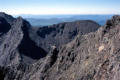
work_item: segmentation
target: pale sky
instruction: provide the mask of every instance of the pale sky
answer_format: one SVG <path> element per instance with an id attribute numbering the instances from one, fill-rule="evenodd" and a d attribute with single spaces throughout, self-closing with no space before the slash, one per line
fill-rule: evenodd
<path id="1" fill-rule="evenodd" d="M 42 15 L 47 14 L 119 14 L 120 12 L 120 0 L 0 0 L 0 11 L 5 12 L 9 14 L 15 15 L 22 14 L 44 14 Z"/>

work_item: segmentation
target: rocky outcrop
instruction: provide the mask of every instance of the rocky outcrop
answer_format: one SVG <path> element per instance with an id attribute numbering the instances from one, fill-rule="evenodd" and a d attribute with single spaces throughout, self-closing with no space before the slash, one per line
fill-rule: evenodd
<path id="1" fill-rule="evenodd" d="M 13 20 L 12 24 L 8 23 L 8 22 L 5 18 L 1 17 L 0 20 L 0 26 L 2 30 L 0 32 L 2 33 L 0 37 L 0 79 L 27 79 L 25 80 L 32 79 L 34 80 L 39 79 L 48 79 L 46 80 L 53 79 L 51 80 L 55 79 L 84 80 L 90 79 L 97 80 L 105 80 L 116 79 L 120 79 L 119 76 L 120 72 L 119 69 L 120 62 L 119 64 L 120 58 L 119 60 L 120 54 L 120 49 L 119 45 L 120 41 L 120 16 L 114 16 L 109 20 L 108 20 L 104 26 L 99 28 L 98 24 L 92 21 L 79 21 L 64 23 L 54 25 L 41 28 L 32 28 L 30 24 L 25 20 L 20 17 L 16 19 Z"/>
<path id="2" fill-rule="evenodd" d="M 8 23 L 4 25 L 3 21 L 4 19 L 2 21 L 3 26 L 2 24 L 1 27 L 2 28 L 6 27 L 6 32 L 5 30 L 6 34 L 1 38 L 0 53 L 0 65 L 3 66 L 9 66 L 14 65 L 25 62 L 28 63 L 29 61 L 33 61 L 35 59 L 39 59 L 45 56 L 46 56 L 47 52 L 43 50 L 43 49 L 36 45 L 36 43 L 30 39 L 28 31 L 30 27 L 30 24 L 26 21 L 24 20 L 20 17 L 15 20 L 14 21 L 12 26 L 9 25 Z M 9 32 L 7 28 L 10 28 L 11 27 L 11 29 L 9 29 Z M 5 31 L 0 30 L 3 32 Z M 30 50 L 31 49 L 33 50 Z M 30 58 L 27 58 L 28 57 Z"/>
<path id="3" fill-rule="evenodd" d="M 0 17 L 0 36 L 1 36 L 10 30 L 11 26 L 10 25 L 4 18 Z"/>
<path id="4" fill-rule="evenodd" d="M 79 35 L 83 35 L 88 33 L 96 31 L 96 30 L 101 26 L 96 23 L 96 22 L 88 20 L 80 20 L 82 21 L 67 22 L 53 25 L 49 26 L 46 26 L 38 28 L 32 28 L 32 30 L 30 32 L 30 36 L 32 40 L 33 40 L 40 46 L 48 52 L 50 51 L 53 46 L 57 46 L 55 47 L 59 48 L 63 45 L 66 44 L 71 41 L 79 34 Z"/>
<path id="5" fill-rule="evenodd" d="M 120 79 L 119 76 L 119 64 L 120 66 L 119 59 L 119 53 L 120 46 L 119 48 L 120 36 L 119 38 L 120 32 L 120 21 L 119 16 L 113 16 L 112 19 L 107 21 L 105 25 L 95 32 L 92 32 L 86 35 L 77 35 L 74 40 L 64 45 L 61 49 L 56 51 L 56 48 L 53 49 L 53 51 L 51 51 L 49 55 L 48 54 L 42 63 L 43 60 L 40 60 L 34 64 L 30 70 L 25 72 L 25 76 L 22 77 L 22 79 L 51 79 L 60 79 L 79 80 L 86 80 L 90 79 L 95 80 L 101 80 Z M 56 58 L 53 58 L 54 57 Z"/>
<path id="6" fill-rule="evenodd" d="M 44 73 L 43 74 L 44 79 L 85 79 L 83 80 L 90 79 L 98 79 L 96 80 L 102 79 L 100 80 L 120 79 L 119 76 L 119 65 L 120 65 L 119 61 L 119 57 L 120 51 L 119 52 L 120 46 L 119 48 L 120 38 L 120 16 L 112 16 L 114 17 L 110 20 L 108 20 L 106 24 L 97 31 L 92 33 L 90 33 L 87 35 L 80 36 L 79 34 L 72 42 L 71 42 L 62 47 L 63 48 L 59 51 L 57 59 L 53 66 L 50 68 Z"/>
<path id="7" fill-rule="evenodd" d="M 35 76 L 31 74 L 35 74 L 36 68 L 40 68 L 38 72 L 40 72 L 40 77 L 36 77 L 39 79 L 44 79 L 44 77 L 42 74 L 46 72 L 48 68 L 52 67 L 54 64 L 56 62 L 59 50 L 62 46 L 62 45 L 66 44 L 74 39 L 78 34 L 83 35 L 96 30 L 99 28 L 99 25 L 96 23 L 92 21 L 78 21 L 58 24 L 46 27 L 38 28 L 32 28 L 30 24 L 25 20 L 20 17 L 15 19 L 8 15 L 4 13 L 0 13 L 1 19 L 0 17 L 1 25 L 0 23 L 1 28 L 0 47 L 0 69 L 2 78 L 7 79 L 33 79 L 34 77 Z"/>

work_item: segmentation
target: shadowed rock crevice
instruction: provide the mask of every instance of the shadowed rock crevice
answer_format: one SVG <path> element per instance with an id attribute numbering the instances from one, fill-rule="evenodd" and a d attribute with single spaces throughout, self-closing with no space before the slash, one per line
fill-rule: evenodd
<path id="1" fill-rule="evenodd" d="M 56 28 L 42 27 L 44 28 L 40 28 L 40 29 L 37 33 L 40 37 L 45 38 L 46 35 L 48 35 L 54 31 L 56 31 Z"/>
<path id="2" fill-rule="evenodd" d="M 10 25 L 4 18 L 0 17 L 0 35 L 7 33 L 9 31 L 11 27 Z"/>
<path id="3" fill-rule="evenodd" d="M 28 22 L 26 21 L 24 21 L 22 29 L 24 34 L 23 39 L 21 42 L 22 43 L 18 46 L 19 50 L 20 53 L 33 59 L 39 59 L 45 57 L 47 53 L 45 50 L 37 46 L 35 42 L 30 39 L 28 31 L 30 26 Z"/>
<path id="4" fill-rule="evenodd" d="M 57 48 L 55 48 L 52 53 L 53 55 L 52 54 L 51 59 L 50 66 L 52 66 L 56 61 L 58 56 L 59 50 L 58 52 Z"/>
<path id="5" fill-rule="evenodd" d="M 5 76 L 4 68 L 0 67 L 0 80 L 3 80 Z"/>

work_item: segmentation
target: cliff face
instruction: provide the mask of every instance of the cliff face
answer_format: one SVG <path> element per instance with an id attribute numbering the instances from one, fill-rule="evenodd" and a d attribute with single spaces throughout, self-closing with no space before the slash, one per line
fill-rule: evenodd
<path id="1" fill-rule="evenodd" d="M 39 59 L 45 56 L 46 56 L 47 52 L 42 49 L 41 47 L 37 46 L 35 42 L 30 39 L 28 29 L 29 31 L 30 26 L 31 27 L 29 23 L 21 18 L 20 16 L 19 18 L 15 19 L 11 26 L 8 23 L 6 25 L 8 24 L 8 26 L 5 27 L 7 28 L 9 28 L 9 26 L 11 27 L 7 33 L 7 30 L 5 35 L 4 33 L 4 37 L 3 35 L 1 39 L 0 54 L 0 65 L 3 66 L 7 66 L 12 65 L 19 64 L 19 62 L 24 61 L 22 62 L 29 61 L 33 60 L 32 61 L 35 59 Z M 4 28 L 5 26 L 3 25 L 2 24 L 1 29 L 2 27 Z M 29 58 L 27 58 L 28 56 Z M 30 58 L 30 60 L 28 59 Z M 29 62 L 25 62 L 27 63 Z"/>
<path id="2" fill-rule="evenodd" d="M 78 34 L 82 35 L 86 34 L 90 32 L 96 31 L 100 26 L 101 25 L 99 25 L 95 22 L 87 20 L 85 21 L 81 21 L 69 22 L 57 24 L 49 26 L 47 26 L 39 28 L 31 28 L 30 32 L 30 36 L 32 40 L 33 40 L 40 46 L 48 52 L 50 51 L 52 47 L 57 46 L 55 47 L 59 48 L 63 45 L 73 40 Z"/>
<path id="3" fill-rule="evenodd" d="M 45 61 L 43 62 L 45 63 L 39 63 L 42 61 L 38 61 L 40 62 L 34 64 L 32 69 L 30 73 L 26 73 L 26 75 L 30 77 L 29 79 L 102 79 L 100 80 L 107 79 L 120 79 L 119 76 L 119 55 L 120 51 L 119 53 L 120 46 L 119 48 L 120 36 L 120 17 L 118 16 L 113 16 L 113 18 L 112 19 L 107 21 L 105 25 L 95 32 L 90 33 L 85 35 L 77 35 L 73 41 L 63 46 L 62 47 L 60 50 L 56 51 L 56 49 L 55 49 L 47 56 Z M 26 79 L 26 77 L 23 78 Z M 53 58 L 54 57 L 56 58 Z M 36 68 L 38 69 L 35 69 Z M 35 71 L 37 72 L 34 72 Z"/>
<path id="4" fill-rule="evenodd" d="M 8 32 L 11 27 L 10 25 L 4 18 L 0 17 L 0 36 L 1 36 L 7 32 Z"/>
<path id="5" fill-rule="evenodd" d="M 62 48 L 59 52 L 55 63 L 42 75 L 44 79 L 120 79 L 119 74 L 120 73 L 119 69 L 120 62 L 119 64 L 120 46 L 120 16 L 112 16 L 114 17 L 110 20 L 108 20 L 106 24 L 97 31 L 95 32 L 90 33 L 86 35 L 82 35 L 82 36 L 79 35 L 71 42 L 62 47 Z M 36 78 L 38 79 L 37 76 Z"/>
<path id="6" fill-rule="evenodd" d="M 0 28 L 2 29 L 1 32 L 3 33 L 0 38 L 0 68 L 1 66 L 0 70 L 3 71 L 1 75 L 0 76 L 3 76 L 4 74 L 4 79 L 16 79 L 14 78 L 18 76 L 16 74 L 20 69 L 20 72 L 23 72 L 23 68 L 24 69 L 29 65 L 33 63 L 38 59 L 45 57 L 47 53 L 45 50 L 38 46 L 37 45 L 34 41 L 31 40 L 29 36 L 29 32 L 28 32 L 30 28 L 31 27 L 29 23 L 20 17 L 16 19 L 11 23 L 7 23 L 7 22 L 4 17 L 1 17 L 1 22 L 0 26 L 1 26 Z M 3 31 L 4 30 L 6 31 Z"/>
<path id="7" fill-rule="evenodd" d="M 108 20 L 104 26 L 99 28 L 98 24 L 92 21 L 79 21 L 62 23 L 50 26 L 48 26 L 40 28 L 34 28 L 25 20 L 20 17 L 9 21 L 5 19 L 6 17 L 4 16 L 0 16 L 0 79 L 120 79 L 119 76 L 119 64 L 120 66 L 119 60 L 120 46 L 119 48 L 120 38 L 120 16 L 113 16 L 111 20 Z"/>

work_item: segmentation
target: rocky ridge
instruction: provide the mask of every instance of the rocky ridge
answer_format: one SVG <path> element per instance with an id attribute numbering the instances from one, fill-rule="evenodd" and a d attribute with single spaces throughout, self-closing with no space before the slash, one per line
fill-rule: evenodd
<path id="1" fill-rule="evenodd" d="M 120 46 L 119 48 L 120 36 L 120 16 L 113 16 L 112 19 L 107 21 L 105 25 L 98 30 L 98 31 L 90 33 L 86 35 L 80 36 L 79 35 L 71 42 L 67 44 L 59 51 L 57 60 L 56 60 L 55 64 L 44 73 L 43 72 L 44 78 L 45 79 L 81 79 L 79 80 L 85 79 L 83 80 L 90 79 L 105 80 L 116 79 L 120 79 L 119 76 L 119 63 L 119 58 L 120 50 L 119 52 Z"/>
<path id="2" fill-rule="evenodd" d="M 0 18 L 0 21 L 5 24 L 0 25 L 1 29 L 3 26 L 7 28 L 6 29 L 5 33 L 1 35 L 0 40 L 0 79 L 48 79 L 71 79 L 81 79 L 79 80 L 85 79 L 83 80 L 90 79 L 120 79 L 119 76 L 119 52 L 120 46 L 119 48 L 120 34 L 120 16 L 114 16 L 109 20 L 108 20 L 104 26 L 99 28 L 98 24 L 92 21 L 79 21 L 64 23 L 54 25 L 41 28 L 32 28 L 30 24 L 25 20 L 20 17 L 11 22 L 13 23 L 12 24 L 8 23 L 6 19 L 3 17 Z"/>

